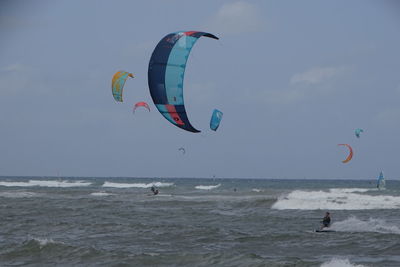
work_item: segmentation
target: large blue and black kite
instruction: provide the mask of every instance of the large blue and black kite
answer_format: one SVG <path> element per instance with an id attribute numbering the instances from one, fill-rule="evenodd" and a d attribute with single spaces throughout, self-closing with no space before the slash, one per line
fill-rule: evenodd
<path id="1" fill-rule="evenodd" d="M 194 128 L 190 123 L 185 110 L 183 95 L 183 83 L 186 64 L 188 57 L 193 46 L 200 37 L 204 36 L 218 40 L 219 38 L 209 33 L 192 31 L 171 33 L 165 36 L 157 45 L 153 52 L 149 63 L 148 74 L 148 82 L 150 91 L 153 101 L 157 108 L 164 117 L 173 124 L 187 131 L 196 133 L 201 131 Z"/>

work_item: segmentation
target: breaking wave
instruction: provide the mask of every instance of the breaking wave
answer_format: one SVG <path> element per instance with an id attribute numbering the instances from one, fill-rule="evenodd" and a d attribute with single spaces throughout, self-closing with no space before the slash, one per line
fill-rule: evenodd
<path id="1" fill-rule="evenodd" d="M 250 191 L 254 192 L 258 192 L 257 193 L 264 191 L 263 190 L 256 188 L 254 188 Z"/>
<path id="2" fill-rule="evenodd" d="M 361 220 L 354 216 L 352 216 L 347 219 L 343 221 L 335 222 L 331 225 L 332 230 L 340 232 L 372 232 L 381 233 L 396 234 L 400 235 L 400 228 L 395 225 L 387 223 L 385 220 L 373 218 L 370 218 L 366 221 Z"/>
<path id="3" fill-rule="evenodd" d="M 66 181 L 46 180 L 30 180 L 27 182 L 18 182 L 0 181 L 0 186 L 13 187 L 32 187 L 36 186 L 43 187 L 75 187 L 88 186 L 92 184 L 93 183 L 82 181 Z"/>
<path id="4" fill-rule="evenodd" d="M 203 185 L 199 185 L 195 186 L 195 189 L 204 190 L 210 190 L 215 189 L 221 186 L 221 184 L 216 184 L 218 185 L 207 185 L 209 186 Z"/>
<path id="5" fill-rule="evenodd" d="M 334 258 L 329 261 L 322 264 L 321 267 L 364 267 L 364 265 L 358 265 L 350 263 L 351 262 L 347 259 L 344 259 Z"/>
<path id="6" fill-rule="evenodd" d="M 40 196 L 40 194 L 32 192 L 18 191 L 14 192 L 2 192 L 0 193 L 0 197 L 13 198 L 27 198 Z"/>
<path id="7" fill-rule="evenodd" d="M 311 191 L 295 190 L 284 196 L 279 197 L 277 201 L 272 205 L 272 209 L 284 210 L 285 209 L 314 210 L 354 210 L 377 209 L 400 209 L 400 196 L 380 195 L 371 195 L 365 194 L 365 192 L 372 191 L 377 191 L 372 189 L 354 188 L 335 188 L 328 191 Z"/>
<path id="8" fill-rule="evenodd" d="M 153 186 L 158 187 L 167 187 L 172 186 L 175 184 L 173 183 L 153 182 L 151 183 L 121 183 L 107 182 L 108 181 L 104 182 L 103 187 L 123 188 L 149 188 Z"/>
<path id="9" fill-rule="evenodd" d="M 89 195 L 94 196 L 101 196 L 99 197 L 103 196 L 107 196 L 116 195 L 112 193 L 102 192 L 94 192 Z"/>

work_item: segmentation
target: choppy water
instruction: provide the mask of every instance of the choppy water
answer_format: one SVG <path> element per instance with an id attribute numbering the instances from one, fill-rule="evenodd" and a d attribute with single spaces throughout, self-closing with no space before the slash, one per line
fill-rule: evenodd
<path id="1" fill-rule="evenodd" d="M 387 181 L 387 191 L 378 191 L 370 181 L 342 181 L 219 179 L 166 179 L 98 178 L 0 177 L 0 265 L 65 266 L 260 266 L 400 266 L 400 181 Z M 326 209 L 332 212 L 334 233 L 313 233 Z M 161 191 L 157 196 L 150 195 L 150 188 L 153 184 Z"/>

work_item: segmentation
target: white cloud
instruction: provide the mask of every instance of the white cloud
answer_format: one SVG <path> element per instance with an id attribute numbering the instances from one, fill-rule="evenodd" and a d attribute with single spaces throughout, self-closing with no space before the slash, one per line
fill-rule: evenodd
<path id="1" fill-rule="evenodd" d="M 280 107 L 285 108 L 289 105 L 314 99 L 319 97 L 323 98 L 331 95 L 338 89 L 335 85 L 336 80 L 334 79 L 344 74 L 352 69 L 352 67 L 346 66 L 341 66 L 339 67 L 325 67 L 313 68 L 303 73 L 293 75 L 289 84 L 281 86 L 277 88 L 257 88 L 242 90 L 237 93 L 237 99 L 241 101 L 244 99 L 247 101 L 262 103 L 267 104 L 267 106 Z"/>
<path id="2" fill-rule="evenodd" d="M 296 84 L 300 83 L 307 84 L 316 84 L 324 82 L 330 79 L 343 73 L 349 69 L 348 67 L 316 67 L 318 68 L 313 68 L 305 72 L 296 74 L 291 77 L 290 82 L 292 84 Z"/>
<path id="3" fill-rule="evenodd" d="M 263 27 L 264 22 L 257 9 L 257 7 L 249 3 L 241 1 L 229 3 L 223 5 L 219 10 L 215 16 L 209 21 L 206 27 L 210 29 L 210 31 L 218 33 L 229 34 L 238 34 L 246 32 L 251 32 L 256 31 Z"/>

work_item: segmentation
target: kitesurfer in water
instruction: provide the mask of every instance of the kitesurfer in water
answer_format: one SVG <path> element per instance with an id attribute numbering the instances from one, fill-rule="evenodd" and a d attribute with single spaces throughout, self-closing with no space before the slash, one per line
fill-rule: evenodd
<path id="1" fill-rule="evenodd" d="M 331 220 L 330 213 L 328 212 L 326 212 L 324 219 L 323 217 L 322 225 L 323 223 L 322 228 L 327 227 L 329 227 L 331 222 Z"/>
<path id="2" fill-rule="evenodd" d="M 151 192 L 152 191 L 154 195 L 157 195 L 159 192 L 158 188 L 157 190 L 153 185 L 151 188 Z"/>

